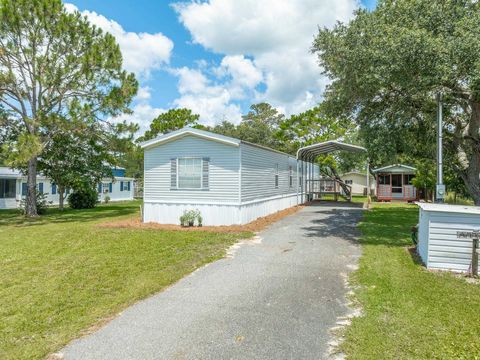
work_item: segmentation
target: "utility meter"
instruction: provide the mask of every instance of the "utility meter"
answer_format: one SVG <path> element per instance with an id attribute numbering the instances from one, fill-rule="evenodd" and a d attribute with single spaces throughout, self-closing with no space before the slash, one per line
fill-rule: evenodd
<path id="1" fill-rule="evenodd" d="M 436 201 L 441 200 L 442 202 L 445 196 L 446 190 L 446 189 L 444 184 L 437 184 L 436 187 Z"/>

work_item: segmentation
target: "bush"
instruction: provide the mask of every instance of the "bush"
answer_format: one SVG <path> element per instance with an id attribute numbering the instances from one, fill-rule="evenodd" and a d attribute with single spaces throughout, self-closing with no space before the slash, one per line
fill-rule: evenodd
<path id="1" fill-rule="evenodd" d="M 38 215 L 42 215 L 46 213 L 47 205 L 47 199 L 46 199 L 48 194 L 44 193 L 41 193 L 37 191 L 36 196 L 36 201 L 37 213 Z M 20 211 L 24 216 L 26 213 L 26 199 L 22 199 L 20 202 Z"/>
<path id="2" fill-rule="evenodd" d="M 69 195 L 67 200 L 71 208 L 76 209 L 86 209 L 95 207 L 98 201 L 98 196 L 96 190 L 91 188 L 84 188 L 80 189 L 76 189 Z"/>
<path id="3" fill-rule="evenodd" d="M 194 226 L 195 222 L 195 220 L 197 220 L 197 224 L 198 226 L 202 226 L 202 222 L 203 220 L 200 212 L 197 208 L 197 210 L 188 210 L 190 211 L 184 210 L 182 217 L 181 215 L 180 218 L 180 225 L 183 226 Z"/>

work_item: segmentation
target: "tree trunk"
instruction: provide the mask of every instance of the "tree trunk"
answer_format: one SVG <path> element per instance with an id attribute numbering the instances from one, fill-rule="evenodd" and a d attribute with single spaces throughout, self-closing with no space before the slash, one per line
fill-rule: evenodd
<path id="1" fill-rule="evenodd" d="M 454 139 L 454 145 L 460 165 L 462 168 L 458 175 L 462 178 L 469 193 L 472 197 L 475 205 L 480 206 L 480 102 L 472 100 L 469 104 L 472 112 L 467 126 L 461 127 L 457 126 L 457 130 Z"/>
<path id="2" fill-rule="evenodd" d="M 58 185 L 59 201 L 59 210 L 64 210 L 64 201 L 65 187 L 62 185 Z"/>
<path id="3" fill-rule="evenodd" d="M 464 181 L 467 188 L 474 201 L 475 206 L 480 206 L 480 181 L 479 177 L 480 173 L 471 168 L 469 168 L 464 177 Z M 471 161 L 476 161 L 480 163 L 480 154 L 473 154 Z"/>
<path id="4" fill-rule="evenodd" d="M 36 197 L 37 193 L 36 189 L 37 181 L 36 183 L 37 177 L 37 158 L 33 156 L 28 162 L 27 184 L 26 205 L 26 216 L 30 217 L 34 217 L 38 215 L 37 210 Z"/>

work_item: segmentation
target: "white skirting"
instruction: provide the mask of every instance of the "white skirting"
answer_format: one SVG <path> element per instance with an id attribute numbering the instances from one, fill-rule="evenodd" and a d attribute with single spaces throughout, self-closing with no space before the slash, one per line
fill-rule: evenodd
<path id="1" fill-rule="evenodd" d="M 201 213 L 203 220 L 203 225 L 210 226 L 245 224 L 259 218 L 296 205 L 297 203 L 297 198 L 296 194 L 291 194 L 286 196 L 263 199 L 241 204 L 231 204 L 213 203 L 209 204 L 201 203 L 173 203 L 145 201 L 143 214 L 144 222 L 154 222 L 164 224 L 179 224 L 179 219 L 185 210 L 193 210 L 198 209 Z"/>

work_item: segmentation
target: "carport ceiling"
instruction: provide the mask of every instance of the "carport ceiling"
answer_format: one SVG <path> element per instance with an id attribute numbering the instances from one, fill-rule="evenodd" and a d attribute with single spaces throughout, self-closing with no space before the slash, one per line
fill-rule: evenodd
<path id="1" fill-rule="evenodd" d="M 302 160 L 312 160 L 317 156 L 321 154 L 328 153 L 336 151 L 345 151 L 358 153 L 362 152 L 366 152 L 366 149 L 363 147 L 355 145 L 343 143 L 339 141 L 335 140 L 328 141 L 319 143 L 300 148 L 297 152 L 297 159 Z"/>

